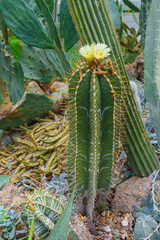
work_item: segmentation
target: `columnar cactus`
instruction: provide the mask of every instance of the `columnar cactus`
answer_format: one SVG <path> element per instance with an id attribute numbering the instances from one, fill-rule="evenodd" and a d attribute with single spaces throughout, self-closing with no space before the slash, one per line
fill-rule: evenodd
<path id="1" fill-rule="evenodd" d="M 86 59 L 86 62 L 82 63 L 72 76 L 69 85 L 69 134 L 68 153 L 69 179 L 70 183 L 76 186 L 79 195 L 87 197 L 87 205 L 86 212 L 92 219 L 92 212 L 94 208 L 94 204 L 98 189 L 102 190 L 109 189 L 112 167 L 112 163 L 115 155 L 113 148 L 116 150 L 116 145 L 114 140 L 119 138 L 119 126 L 117 117 L 120 117 L 119 110 L 121 106 L 121 86 L 119 78 L 112 68 L 110 60 L 105 59 L 109 54 L 110 49 L 104 44 L 99 43 L 82 47 L 80 51 L 81 55 Z"/>
<path id="2" fill-rule="evenodd" d="M 159 148 L 160 146 L 160 86 L 160 79 L 159 75 L 160 57 L 159 53 L 160 45 L 160 2 L 157 0 L 153 1 L 152 2 L 149 14 L 148 13 L 147 23 L 144 54 L 144 86 L 145 96 L 148 103 L 151 114 L 152 119 L 154 128 L 157 135 Z"/>
<path id="3" fill-rule="evenodd" d="M 129 161 L 132 168 L 136 175 L 143 177 L 151 174 L 154 170 L 159 168 L 159 162 L 149 138 L 139 113 L 137 110 L 134 98 L 131 89 L 129 79 L 126 72 L 123 60 L 121 53 L 120 47 L 116 39 L 114 28 L 107 5 L 105 0 L 86 0 L 88 1 L 80 0 L 68 0 L 68 5 L 76 27 L 83 45 L 90 44 L 99 42 L 108 44 L 108 46 L 112 49 L 111 56 L 112 61 L 116 63 L 116 69 L 121 77 L 122 89 L 122 104 L 123 108 L 122 115 L 123 126 L 122 130 L 121 141 L 126 152 Z"/>

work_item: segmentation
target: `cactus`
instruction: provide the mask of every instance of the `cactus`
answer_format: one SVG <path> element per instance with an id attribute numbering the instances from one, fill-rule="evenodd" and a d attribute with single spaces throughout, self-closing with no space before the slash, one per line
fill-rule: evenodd
<path id="1" fill-rule="evenodd" d="M 160 91 L 159 86 L 160 82 L 159 75 L 159 65 L 160 59 L 159 55 L 160 37 L 160 3 L 158 0 L 154 0 L 151 5 L 150 12 L 148 17 L 146 35 L 145 43 L 144 56 L 144 77 L 145 81 L 144 82 L 144 86 L 145 96 L 149 104 L 150 112 L 151 110 L 151 115 L 156 134 L 157 134 L 158 141 L 159 147 L 160 145 L 160 106 L 159 108 L 160 101 L 159 97 L 160 95 Z"/>
<path id="2" fill-rule="evenodd" d="M 19 1 L 17 7 L 17 1 L 15 0 L 12 1 L 8 0 L 3 1 L 3 0 L 0 3 L 0 8 L 1 14 L 6 24 L 10 29 L 14 35 L 21 39 L 26 43 L 40 48 L 53 48 L 53 43 L 44 30 L 37 17 L 33 10 L 23 1 Z M 7 7 L 7 12 L 6 10 Z"/>
<path id="3" fill-rule="evenodd" d="M 39 82 L 48 83 L 52 81 L 52 79 L 55 79 L 56 77 L 56 73 L 53 69 L 49 62 L 48 63 L 47 58 L 43 49 L 38 49 L 40 48 L 33 47 L 22 42 L 21 45 L 21 49 L 19 57 L 19 61 L 23 69 L 25 78 L 31 79 L 35 80 Z"/>
<path id="4" fill-rule="evenodd" d="M 150 8 L 150 7 L 152 0 L 141 0 L 141 10 L 140 14 L 141 30 L 141 40 L 142 46 L 144 49 L 145 41 L 146 30 L 147 24 L 147 20 Z"/>
<path id="5" fill-rule="evenodd" d="M 12 104 L 14 104 L 22 98 L 24 91 L 24 77 L 22 69 L 19 63 L 13 59 L 12 58 L 9 53 L 10 50 L 8 45 L 6 43 L 6 46 L 2 40 L 0 42 L 0 67 L 1 65 L 0 72 L 0 113 L 1 117 L 6 114 L 11 110 L 12 106 Z"/>
<path id="6" fill-rule="evenodd" d="M 13 34 L 24 42 L 32 46 L 45 49 L 55 49 L 55 50 L 63 68 L 66 75 L 70 72 L 70 66 L 65 54 L 62 49 L 62 47 L 57 31 L 55 24 L 53 21 L 50 11 L 46 4 L 43 0 L 36 1 L 37 5 L 44 16 L 44 20 L 45 26 L 42 26 L 38 18 L 38 17 L 34 11 L 30 6 L 30 5 L 21 0 L 17 2 L 17 0 L 9 1 L 11 0 L 0 0 L 0 12 L 7 26 Z M 47 31 L 46 33 L 45 28 Z"/>
<path id="7" fill-rule="evenodd" d="M 12 76 L 11 73 L 11 60 L 9 54 L 5 54 L 5 46 L 1 41 L 0 44 L 0 62 L 1 66 L 0 71 L 0 115 L 4 114 L 10 110 L 12 106 L 12 104 L 10 100 L 9 93 L 7 91 L 6 87 L 7 83 L 9 85 L 11 81 Z"/>
<path id="8" fill-rule="evenodd" d="M 121 106 L 121 87 L 120 80 L 116 73 L 112 70 L 110 70 L 111 66 L 110 60 L 106 61 L 96 61 L 96 55 L 93 60 L 87 59 L 87 63 L 82 64 L 73 74 L 69 83 L 69 131 L 68 154 L 69 178 L 70 185 L 76 185 L 77 192 L 84 197 L 87 190 L 87 207 L 86 212 L 92 219 L 92 212 L 94 208 L 94 204 L 98 189 L 102 191 L 109 188 L 112 168 L 112 163 L 114 159 L 116 150 L 115 139 L 119 140 L 119 124 L 120 114 L 118 113 Z M 94 48 L 94 51 L 101 52 L 103 55 L 103 49 L 105 52 L 106 44 L 98 44 L 85 47 L 86 51 Z"/>
<path id="9" fill-rule="evenodd" d="M 0 28 L 4 38 L 5 42 L 8 43 L 8 36 L 7 27 L 4 21 L 2 15 L 1 17 L 1 12 L 0 15 Z"/>
<path id="10" fill-rule="evenodd" d="M 19 127 L 20 125 L 24 125 L 24 123 L 26 123 L 30 124 L 34 122 L 36 117 L 42 117 L 46 115 L 52 108 L 54 103 L 54 100 L 48 96 L 34 93 L 28 93 L 30 92 L 26 93 L 26 98 L 24 102 L 23 102 L 15 109 L 4 118 L 0 120 L 0 123 L 1 129 L 9 129 L 13 127 Z"/>
<path id="11" fill-rule="evenodd" d="M 88 44 L 100 42 L 108 44 L 108 45 L 112 50 L 111 54 L 112 60 L 116 65 L 116 69 L 119 73 L 122 80 L 122 104 L 123 108 L 122 115 L 122 135 L 121 140 L 128 157 L 128 159 L 134 172 L 139 176 L 147 176 L 153 172 L 154 170 L 159 168 L 159 163 L 153 147 L 150 142 L 150 140 L 146 131 L 139 113 L 137 110 L 136 106 L 130 86 L 129 80 L 125 69 L 119 45 L 117 42 L 113 25 L 105 0 L 94 0 L 82 1 L 68 0 L 68 4 L 70 11 L 83 44 Z"/>

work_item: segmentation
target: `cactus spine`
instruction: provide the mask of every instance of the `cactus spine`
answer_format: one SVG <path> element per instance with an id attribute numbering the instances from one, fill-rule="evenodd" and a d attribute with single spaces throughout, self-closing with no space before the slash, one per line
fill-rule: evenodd
<path id="1" fill-rule="evenodd" d="M 102 62 L 82 63 L 72 76 L 69 85 L 69 131 L 68 154 L 69 178 L 70 184 L 76 185 L 77 190 L 80 195 L 87 197 L 87 207 L 80 211 L 86 211 L 88 215 L 92 218 L 92 212 L 94 208 L 94 204 L 97 193 L 97 188 L 103 192 L 103 190 L 109 190 L 113 158 L 114 158 L 113 143 L 115 138 L 116 128 L 120 128 L 114 124 L 119 121 L 115 121 L 117 113 L 116 112 L 116 106 L 119 111 L 120 105 L 121 92 L 119 88 L 115 95 L 117 83 L 120 87 L 120 80 L 116 73 L 109 69 L 110 59 L 108 62 Z"/>
<path id="2" fill-rule="evenodd" d="M 112 61 L 117 63 L 117 68 L 122 80 L 122 95 L 123 109 L 122 113 L 123 129 L 123 134 L 121 140 L 128 157 L 128 159 L 135 173 L 139 176 L 148 176 L 151 172 L 159 167 L 159 163 L 157 158 L 153 147 L 150 142 L 148 135 L 145 129 L 139 113 L 138 113 L 130 86 L 129 81 L 124 65 L 119 45 L 117 43 L 113 24 L 105 0 L 90 0 L 86 1 L 80 0 L 79 1 L 73 0 L 68 0 L 68 4 L 70 11 L 83 44 L 90 44 L 94 42 L 99 42 L 106 43 L 112 50 Z"/>

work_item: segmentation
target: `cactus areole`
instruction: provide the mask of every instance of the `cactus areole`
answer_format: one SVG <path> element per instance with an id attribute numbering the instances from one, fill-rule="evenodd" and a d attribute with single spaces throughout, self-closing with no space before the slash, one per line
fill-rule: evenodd
<path id="1" fill-rule="evenodd" d="M 76 187 L 78 195 L 81 195 L 87 199 L 86 208 L 85 210 L 90 217 L 92 217 L 92 212 L 94 208 L 94 204 L 97 193 L 97 190 L 104 190 L 109 189 L 112 167 L 113 158 L 114 158 L 116 150 L 116 146 L 115 142 L 119 140 L 119 128 L 117 125 L 117 132 L 116 129 L 117 118 L 121 115 L 115 111 L 120 109 L 121 91 L 121 86 L 119 78 L 113 69 L 111 60 L 107 58 L 111 49 L 102 43 L 83 46 L 80 50 L 80 53 L 85 61 L 81 63 L 71 77 L 69 84 L 69 130 L 68 153 L 69 181 L 72 187 Z"/>

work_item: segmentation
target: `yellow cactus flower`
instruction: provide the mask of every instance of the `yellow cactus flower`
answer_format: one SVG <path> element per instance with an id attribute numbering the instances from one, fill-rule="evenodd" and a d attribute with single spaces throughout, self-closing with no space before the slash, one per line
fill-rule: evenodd
<path id="1" fill-rule="evenodd" d="M 99 62 L 108 56 L 109 56 L 109 52 L 112 50 L 105 44 L 101 43 L 94 44 L 96 43 L 90 45 L 86 45 L 80 48 L 80 51 L 79 51 L 82 56 L 86 59 L 86 61 L 90 63 L 94 61 L 98 61 Z"/>
<path id="2" fill-rule="evenodd" d="M 87 62 L 92 62 L 94 59 L 94 48 L 93 43 L 91 46 L 87 45 L 84 46 L 80 48 L 80 51 L 79 51 L 81 55 L 85 58 Z"/>
<path id="3" fill-rule="evenodd" d="M 108 45 L 101 43 L 97 43 L 99 44 L 95 44 L 94 47 L 94 59 L 98 60 L 99 61 L 100 61 L 105 58 L 109 56 L 110 54 L 108 53 L 112 50 L 108 47 L 106 46 Z"/>

